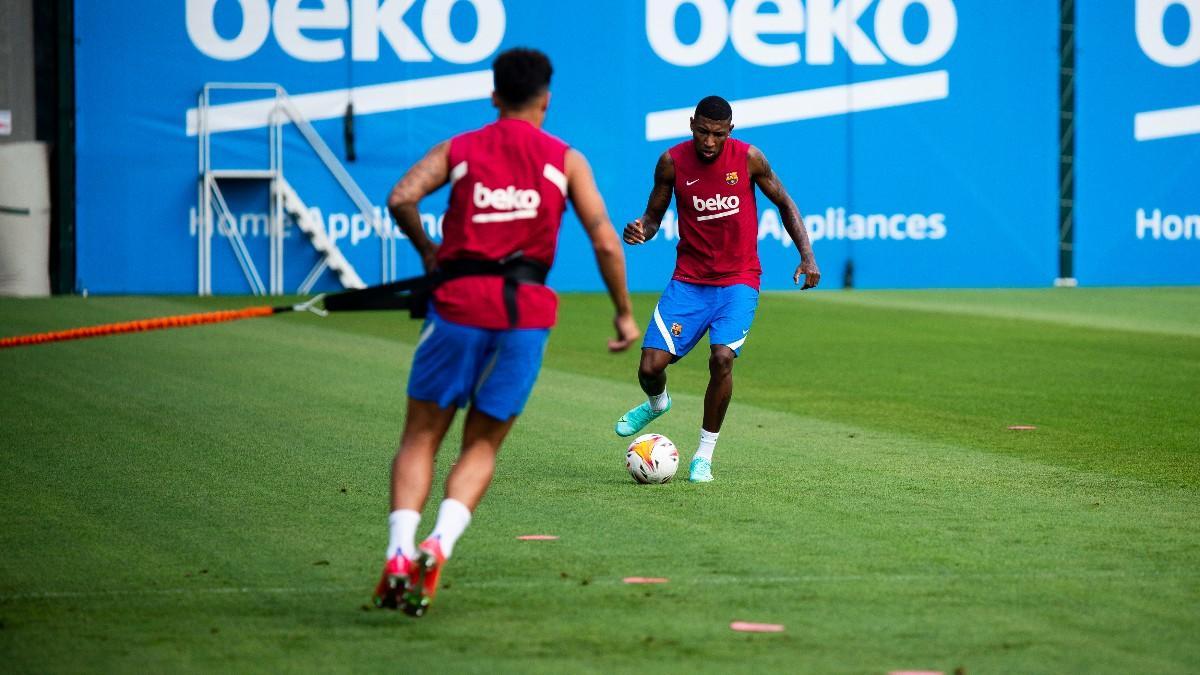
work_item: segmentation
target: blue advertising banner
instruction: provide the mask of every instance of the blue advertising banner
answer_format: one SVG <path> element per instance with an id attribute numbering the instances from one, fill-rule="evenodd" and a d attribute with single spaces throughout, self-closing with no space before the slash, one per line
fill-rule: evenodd
<path id="1" fill-rule="evenodd" d="M 701 97 L 717 93 L 734 103 L 734 135 L 761 148 L 804 213 L 827 287 L 931 287 L 1046 286 L 1057 276 L 1057 2 L 998 3 L 956 0 L 652 0 L 640 2 L 554 2 L 550 0 L 178 0 L 164 3 L 77 0 L 78 287 L 96 293 L 195 293 L 199 287 L 198 94 L 205 83 L 278 82 L 362 189 L 384 223 L 386 193 L 408 167 L 439 140 L 492 121 L 490 59 L 509 46 L 534 46 L 548 53 L 556 66 L 547 129 L 588 156 L 617 229 L 643 212 L 657 156 L 687 136 L 690 111 Z M 400 240 L 397 270 L 386 269 L 383 241 L 293 125 L 283 124 L 282 168 L 312 218 L 367 284 L 418 273 L 418 260 Z M 259 91 L 214 91 L 209 115 L 212 166 L 226 169 L 267 168 L 270 109 Z M 266 230 L 271 206 L 265 181 L 225 180 L 220 183 L 247 255 L 262 276 L 273 257 Z M 759 199 L 759 234 L 765 289 L 788 289 L 798 258 L 772 203 Z M 631 288 L 657 291 L 672 274 L 677 233 L 673 210 L 656 240 L 627 250 Z M 561 290 L 602 289 L 582 228 L 567 215 L 551 285 Z M 237 258 L 229 224 L 222 223 L 211 248 L 212 292 L 245 294 L 253 289 Z M 305 234 L 288 218 L 282 250 L 283 290 L 294 293 L 318 259 Z M 423 220 L 436 237 L 446 190 L 422 202 Z M 340 288 L 336 275 L 326 270 L 315 288 Z"/>
<path id="2" fill-rule="evenodd" d="M 1077 91 L 1075 275 L 1082 285 L 1200 284 L 1200 0 L 1137 0 L 1133 2 L 1078 3 L 1077 16 Z"/>

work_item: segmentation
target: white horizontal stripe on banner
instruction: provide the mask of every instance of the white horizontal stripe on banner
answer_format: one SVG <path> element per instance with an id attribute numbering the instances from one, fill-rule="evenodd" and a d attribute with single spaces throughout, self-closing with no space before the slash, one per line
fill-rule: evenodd
<path id="1" fill-rule="evenodd" d="M 949 96 L 949 71 L 942 71 L 875 80 L 731 101 L 734 123 L 739 129 L 770 125 L 945 99 Z M 694 106 L 650 113 L 646 116 L 645 129 L 646 140 L 651 141 L 690 136 L 689 119 L 694 114 Z"/>
<path id="2" fill-rule="evenodd" d="M 1134 136 L 1137 141 L 1154 140 L 1196 134 L 1200 134 L 1200 105 L 1182 107 L 1141 112 L 1136 114 L 1134 118 Z"/>
<path id="3" fill-rule="evenodd" d="M 345 115 L 347 102 L 353 101 L 356 114 L 370 114 L 434 106 L 489 98 L 493 90 L 493 76 L 490 69 L 465 73 L 295 95 L 289 96 L 297 109 L 310 121 L 339 118 Z M 209 131 L 213 133 L 266 127 L 275 101 L 272 97 L 234 103 L 209 106 Z M 197 108 L 190 108 L 186 114 L 186 132 L 189 137 L 197 134 L 199 120 Z"/>

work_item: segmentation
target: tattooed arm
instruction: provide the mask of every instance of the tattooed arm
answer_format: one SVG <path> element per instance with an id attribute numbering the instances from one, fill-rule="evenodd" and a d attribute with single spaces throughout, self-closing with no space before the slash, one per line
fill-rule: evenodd
<path id="1" fill-rule="evenodd" d="M 817 286 L 821 275 L 817 265 L 809 237 L 798 208 L 771 167 L 765 156 L 758 148 L 751 146 L 749 151 L 748 162 L 752 178 L 760 190 L 779 210 L 785 228 L 800 253 L 800 262 L 793 275 L 794 283 L 799 283 L 802 275 L 805 279 L 801 291 Z"/>
<path id="2" fill-rule="evenodd" d="M 623 235 L 624 242 L 634 245 L 641 244 L 653 238 L 661 225 L 661 220 L 670 204 L 675 180 L 675 168 L 669 152 L 664 152 L 659 159 L 655 169 L 653 185 L 644 215 L 626 225 Z"/>
<path id="3" fill-rule="evenodd" d="M 420 256 L 426 271 L 431 271 L 435 265 L 438 246 L 430 240 L 422 228 L 418 206 L 421 199 L 445 185 L 449 178 L 448 154 L 450 142 L 446 141 L 433 147 L 421 160 L 417 162 L 393 188 L 388 199 L 388 210 L 403 232 L 410 240 Z"/>

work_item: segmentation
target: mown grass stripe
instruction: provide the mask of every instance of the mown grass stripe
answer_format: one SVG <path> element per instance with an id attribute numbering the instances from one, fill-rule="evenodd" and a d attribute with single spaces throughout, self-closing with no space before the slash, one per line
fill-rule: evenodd
<path id="1" fill-rule="evenodd" d="M 502 454 L 495 485 L 458 546 L 435 610 L 423 620 L 363 608 L 378 574 L 386 520 L 387 469 L 401 422 L 404 378 L 419 324 L 382 314 L 324 320 L 299 317 L 35 349 L 0 361 L 0 512 L 0 653 L 13 671 L 373 670 L 381 651 L 403 648 L 405 668 L 488 672 L 882 672 L 899 663 L 981 672 L 1194 672 L 1199 662 L 1200 514 L 1190 407 L 1170 396 L 1185 389 L 1197 350 L 1167 336 L 955 315 L 784 301 L 764 297 L 756 332 L 765 338 L 737 364 L 737 394 L 717 450 L 713 485 L 635 486 L 625 473 L 611 424 L 639 395 L 632 373 L 637 356 L 603 353 L 603 297 L 569 296 L 534 398 Z M 23 325 L 123 318 L 236 301 L 135 299 L 0 304 L 0 329 Z M 696 442 L 705 366 L 702 355 L 672 367 L 673 411 L 655 425 L 689 454 Z M 1100 404 L 1091 414 L 1070 407 L 1086 386 L 1120 394 L 1125 417 Z M 788 625 L 769 643 L 729 633 L 729 622 L 749 618 Z M 513 541 L 516 534 L 551 531 L 561 539 L 546 546 Z M 651 573 L 671 578 L 669 584 L 631 587 L 622 578 Z M 988 353 L 1024 373 L 1009 389 Z M 1037 433 L 1009 433 L 1013 421 L 1037 423 Z M 1071 355 L 1074 381 L 1049 356 Z M 453 447 L 438 462 L 439 479 L 451 463 Z"/>

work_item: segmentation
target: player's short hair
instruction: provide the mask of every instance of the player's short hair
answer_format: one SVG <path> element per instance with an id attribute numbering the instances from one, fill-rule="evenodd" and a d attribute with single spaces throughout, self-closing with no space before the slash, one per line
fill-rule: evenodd
<path id="1" fill-rule="evenodd" d="M 694 115 L 696 117 L 703 117 L 715 121 L 724 121 L 732 119 L 732 109 L 730 104 L 724 98 L 713 95 L 704 98 L 697 104 Z"/>
<path id="2" fill-rule="evenodd" d="M 493 62 L 494 88 L 497 95 L 503 103 L 514 108 L 523 106 L 549 88 L 553 68 L 548 57 L 543 53 L 534 49 L 518 47 L 509 49 L 499 54 Z"/>

